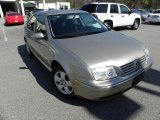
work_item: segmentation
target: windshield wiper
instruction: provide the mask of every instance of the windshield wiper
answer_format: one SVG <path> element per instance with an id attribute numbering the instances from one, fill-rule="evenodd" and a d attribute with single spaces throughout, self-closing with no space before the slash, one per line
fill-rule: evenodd
<path id="1" fill-rule="evenodd" d="M 63 35 L 65 36 L 55 37 L 58 39 L 64 38 L 68 38 L 77 37 L 81 35 Z"/>
<path id="2" fill-rule="evenodd" d="M 92 32 L 87 33 L 84 35 L 89 35 L 94 34 L 106 32 L 107 31 L 94 31 Z"/>

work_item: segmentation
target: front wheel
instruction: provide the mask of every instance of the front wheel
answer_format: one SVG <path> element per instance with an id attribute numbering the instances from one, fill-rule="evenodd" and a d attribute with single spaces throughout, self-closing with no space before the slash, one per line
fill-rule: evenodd
<path id="1" fill-rule="evenodd" d="M 70 97 L 70 98 L 75 96 L 72 84 L 68 77 L 66 73 L 60 66 L 57 66 L 53 69 L 52 74 L 52 78 L 54 82 L 54 84 L 58 92 L 65 97 Z"/>
<path id="2" fill-rule="evenodd" d="M 131 28 L 134 30 L 137 30 L 139 27 L 140 23 L 138 19 L 135 19 L 134 23 Z"/>

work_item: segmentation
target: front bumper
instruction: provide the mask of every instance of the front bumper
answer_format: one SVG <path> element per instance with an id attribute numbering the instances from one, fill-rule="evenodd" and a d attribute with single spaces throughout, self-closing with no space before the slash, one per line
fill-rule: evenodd
<path id="1" fill-rule="evenodd" d="M 11 21 L 7 20 L 6 23 L 9 24 L 15 24 L 24 23 L 24 20 L 13 20 Z"/>
<path id="2" fill-rule="evenodd" d="M 127 78 L 123 79 L 123 81 L 112 84 L 108 84 L 101 86 L 93 86 L 87 85 L 83 83 L 78 81 L 79 80 L 75 80 L 72 84 L 73 84 L 74 91 L 77 96 L 80 96 L 87 99 L 92 100 L 103 100 L 108 98 L 108 97 L 116 95 L 125 91 L 131 88 L 141 81 L 142 80 L 143 80 L 145 73 L 149 70 L 152 65 L 152 60 L 149 65 L 142 71 Z"/>

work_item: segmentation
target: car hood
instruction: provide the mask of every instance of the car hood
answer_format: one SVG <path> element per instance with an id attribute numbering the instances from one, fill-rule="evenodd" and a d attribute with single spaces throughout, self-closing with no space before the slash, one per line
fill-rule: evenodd
<path id="1" fill-rule="evenodd" d="M 63 39 L 58 39 L 59 42 L 66 48 L 77 56 L 77 59 L 83 60 L 88 66 L 92 68 L 102 66 L 111 66 L 109 65 L 119 66 L 123 65 L 133 60 L 143 56 L 144 54 L 144 45 L 140 42 L 136 40 L 126 36 L 117 32 L 112 31 L 108 31 L 108 32 L 101 33 L 89 35 L 78 37 L 69 38 Z"/>
<path id="2" fill-rule="evenodd" d="M 160 16 L 160 13 L 154 13 L 149 15 L 152 15 L 150 16 L 156 15 Z"/>

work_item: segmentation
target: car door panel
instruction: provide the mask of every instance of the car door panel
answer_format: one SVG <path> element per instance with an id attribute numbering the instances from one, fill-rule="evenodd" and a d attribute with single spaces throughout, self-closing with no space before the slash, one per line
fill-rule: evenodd
<path id="1" fill-rule="evenodd" d="M 121 14 L 119 12 L 119 8 L 117 4 L 110 4 L 110 13 L 108 17 L 110 19 L 113 21 L 113 27 L 122 26 L 121 19 Z"/>
<path id="2" fill-rule="evenodd" d="M 129 8 L 124 5 L 119 5 L 120 10 L 121 14 L 120 18 L 121 16 L 121 22 L 123 26 L 131 25 L 134 23 L 132 22 L 133 20 L 132 21 L 133 18 L 131 14 L 129 14 L 130 9 L 129 11 Z"/>
<path id="3" fill-rule="evenodd" d="M 45 64 L 46 65 L 48 66 L 49 64 L 49 46 L 48 42 L 49 42 L 47 39 L 47 32 L 45 28 L 45 19 L 43 15 L 43 18 L 41 14 L 40 13 L 37 17 L 37 19 L 35 29 L 35 33 L 42 32 L 40 33 L 44 34 L 45 37 L 40 39 L 34 39 L 34 45 L 36 46 L 34 46 L 39 57 Z"/>

